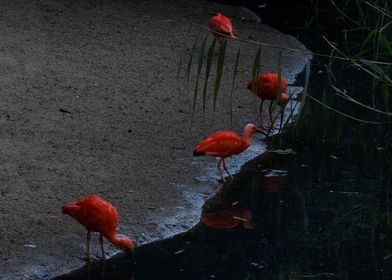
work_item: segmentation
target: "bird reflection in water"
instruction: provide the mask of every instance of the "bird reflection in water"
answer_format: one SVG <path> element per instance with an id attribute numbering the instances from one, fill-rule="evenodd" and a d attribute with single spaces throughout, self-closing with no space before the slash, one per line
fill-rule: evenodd
<path id="1" fill-rule="evenodd" d="M 243 166 L 239 175 L 243 181 L 243 185 L 251 185 L 261 191 L 266 192 L 281 192 L 286 184 L 285 182 L 287 179 L 289 174 L 285 167 L 286 166 L 285 162 L 281 160 L 281 156 L 266 152 L 260 157 L 254 160 L 250 161 L 245 165 Z"/>
<path id="2" fill-rule="evenodd" d="M 265 192 L 276 192 L 281 191 L 284 185 L 282 182 L 282 175 L 274 176 L 268 176 L 268 174 L 264 172 L 262 173 L 257 174 L 253 177 L 257 185 L 261 187 Z"/>
<path id="3" fill-rule="evenodd" d="M 252 229 L 254 228 L 252 213 L 246 206 L 239 202 L 235 202 L 235 203 L 223 205 L 220 207 L 211 211 L 208 209 L 203 209 L 200 220 L 201 223 L 213 228 L 219 228 L 228 229 L 233 228 L 237 226 L 242 223 L 243 228 Z"/>

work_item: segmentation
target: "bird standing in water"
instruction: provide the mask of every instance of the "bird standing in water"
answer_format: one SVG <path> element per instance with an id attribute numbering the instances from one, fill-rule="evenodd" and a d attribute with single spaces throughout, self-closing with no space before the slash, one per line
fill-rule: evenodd
<path id="1" fill-rule="evenodd" d="M 247 124 L 244 128 L 243 139 L 236 133 L 232 131 L 219 131 L 212 134 L 208 136 L 199 143 L 194 149 L 193 156 L 202 156 L 204 155 L 209 156 L 220 157 L 217 165 L 220 176 L 220 180 L 224 181 L 221 169 L 221 165 L 223 162 L 223 168 L 232 179 L 232 176 L 229 172 L 225 163 L 225 158 L 234 155 L 236 155 L 246 150 L 249 146 L 251 144 L 252 136 L 256 131 L 256 126 L 253 124 Z"/>
<path id="2" fill-rule="evenodd" d="M 96 232 L 100 233 L 99 241 L 101 246 L 102 258 L 104 260 L 106 259 L 103 246 L 103 235 L 114 245 L 120 249 L 128 253 L 132 252 L 135 246 L 131 240 L 127 238 L 121 238 L 116 236 L 116 227 L 118 223 L 118 214 L 116 209 L 113 205 L 97 196 L 98 195 L 91 195 L 66 205 L 62 207 L 62 212 L 71 216 L 86 228 L 87 232 L 87 239 L 86 260 L 91 262 L 90 249 L 91 232 Z"/>
<path id="3" fill-rule="evenodd" d="M 233 33 L 232 23 L 230 19 L 218 12 L 216 15 L 211 18 L 209 22 L 209 26 L 211 30 L 228 36 L 232 38 L 236 38 L 235 37 Z M 218 39 L 220 47 L 221 49 L 225 37 L 221 35 L 214 33 L 214 34 Z"/>
<path id="4" fill-rule="evenodd" d="M 277 99 L 279 94 L 278 83 L 278 73 L 265 73 L 258 75 L 257 80 L 255 84 L 257 89 L 256 93 L 261 100 L 261 103 L 259 108 L 260 122 L 260 130 L 267 130 L 263 124 L 262 119 L 262 109 L 264 100 L 270 100 L 271 102 L 269 108 L 269 113 L 271 124 L 268 130 L 273 129 L 272 111 L 272 107 L 273 101 Z M 287 83 L 284 77 L 281 77 L 281 95 L 278 104 L 281 106 L 287 103 L 288 99 L 288 95 L 286 93 Z M 249 90 L 253 91 L 253 81 L 248 81 L 247 86 Z M 283 109 L 281 115 L 281 123 L 283 118 Z"/>

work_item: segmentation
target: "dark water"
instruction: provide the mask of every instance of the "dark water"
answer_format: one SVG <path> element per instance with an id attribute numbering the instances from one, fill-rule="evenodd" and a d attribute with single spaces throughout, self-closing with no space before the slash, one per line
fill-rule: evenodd
<path id="1" fill-rule="evenodd" d="M 384 156 L 382 149 L 369 154 L 359 151 L 343 151 L 304 146 L 295 148 L 296 154 L 286 154 L 266 153 L 244 165 L 232 181 L 226 182 L 215 196 L 206 201 L 199 224 L 186 233 L 138 247 L 135 252 L 132 260 L 124 254 L 118 254 L 103 265 L 97 262 L 55 279 L 392 279 L 392 253 L 391 178 L 389 166 L 379 166 Z"/>

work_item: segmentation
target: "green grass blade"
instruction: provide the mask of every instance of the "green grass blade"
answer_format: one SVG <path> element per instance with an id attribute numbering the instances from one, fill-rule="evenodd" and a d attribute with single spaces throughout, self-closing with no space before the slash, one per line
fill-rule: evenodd
<path id="1" fill-rule="evenodd" d="M 176 78 L 177 87 L 179 83 L 178 82 L 180 75 L 181 69 L 183 62 L 186 51 L 186 47 L 192 30 L 192 24 L 189 25 L 189 29 L 187 33 L 188 34 L 190 35 L 186 36 L 186 40 L 184 42 L 183 49 L 181 53 L 179 62 L 178 67 Z"/>
<path id="2" fill-rule="evenodd" d="M 214 88 L 213 105 L 213 112 L 215 112 L 216 107 L 216 103 L 220 85 L 220 83 L 223 71 L 224 60 L 226 51 L 227 41 L 226 39 L 219 51 L 219 53 L 216 71 L 216 76 Z"/>
<path id="3" fill-rule="evenodd" d="M 285 127 L 290 121 L 291 120 L 294 118 L 294 113 L 298 105 L 299 103 L 300 105 L 300 101 L 296 101 L 294 105 L 292 107 L 291 105 L 290 112 L 289 116 L 286 119 L 284 123 L 281 127 Z"/>
<path id="4" fill-rule="evenodd" d="M 215 48 L 216 42 L 216 37 L 214 37 L 214 39 L 212 43 L 209 48 L 207 57 L 205 79 L 203 91 L 203 119 L 205 115 L 206 100 L 206 97 L 208 81 L 210 75 L 210 71 L 212 62 L 214 55 Z"/>
<path id="5" fill-rule="evenodd" d="M 258 86 L 257 77 L 259 73 L 260 62 L 261 50 L 261 49 L 260 46 L 258 50 L 257 50 L 253 65 L 252 74 L 252 100 L 254 107 L 256 113 L 257 111 L 257 103 L 256 94 L 258 89 L 257 88 Z"/>
<path id="6" fill-rule="evenodd" d="M 282 79 L 281 62 L 281 51 L 279 52 L 278 61 L 278 72 L 277 70 L 278 78 L 278 95 L 275 103 L 278 104 L 281 98 L 282 92 L 282 87 L 281 83 Z"/>
<path id="7" fill-rule="evenodd" d="M 277 105 L 278 105 L 281 98 L 282 92 L 282 88 L 281 83 L 282 79 L 281 64 L 281 52 L 280 50 L 278 57 L 278 67 L 277 71 L 278 77 L 277 83 L 278 81 L 278 94 L 276 98 L 273 102 L 272 109 L 272 113 L 275 110 Z M 271 121 L 271 125 L 273 128 L 274 122 L 271 118 L 270 123 Z M 281 108 L 281 110 L 284 110 L 284 104 Z M 282 123 L 280 123 L 280 130 L 282 127 Z"/>
<path id="8" fill-rule="evenodd" d="M 388 51 L 388 55 L 391 56 L 392 56 L 392 47 L 391 43 L 388 39 L 384 34 L 381 34 L 381 41 L 383 44 L 384 48 Z"/>
<path id="9" fill-rule="evenodd" d="M 192 111 L 192 121 L 194 116 L 195 110 L 196 102 L 198 91 L 199 82 L 200 78 L 200 75 L 204 59 L 205 48 L 207 40 L 207 36 L 206 34 L 201 44 L 199 51 L 198 60 L 198 64 L 196 80 L 194 92 L 193 102 Z"/>
<path id="10" fill-rule="evenodd" d="M 391 85 L 392 85 L 392 80 L 386 73 L 382 68 L 373 62 L 365 59 L 360 59 L 359 61 L 363 64 L 365 65 L 379 75 L 378 77 L 383 80 L 387 82 Z"/>
<path id="11" fill-rule="evenodd" d="M 230 94 L 230 123 L 232 129 L 233 127 L 233 94 L 234 88 L 237 72 L 239 60 L 240 54 L 240 45 L 237 52 L 236 59 L 234 69 L 232 82 Z"/>
<path id="12" fill-rule="evenodd" d="M 189 91 L 189 84 L 191 69 L 192 64 L 193 60 L 193 56 L 197 45 L 200 34 L 200 32 L 196 38 L 195 42 L 192 49 L 190 57 L 188 61 L 186 72 L 186 87 L 188 93 Z"/>
<path id="13" fill-rule="evenodd" d="M 377 29 L 373 29 L 375 30 L 370 31 L 365 39 L 362 44 L 361 51 L 366 47 L 369 41 L 375 37 L 377 33 Z"/>
<path id="14" fill-rule="evenodd" d="M 383 82 L 381 86 L 383 98 L 384 99 L 384 103 L 386 111 L 389 112 L 389 108 L 390 92 L 389 87 L 387 83 Z"/>
<path id="15" fill-rule="evenodd" d="M 298 115 L 295 122 L 294 129 L 295 134 L 299 135 L 298 134 L 299 130 L 301 126 L 305 111 L 305 105 L 307 94 L 310 77 L 310 61 L 308 61 L 307 65 L 306 63 L 305 76 L 305 80 L 304 89 L 302 95 L 299 111 Z"/>

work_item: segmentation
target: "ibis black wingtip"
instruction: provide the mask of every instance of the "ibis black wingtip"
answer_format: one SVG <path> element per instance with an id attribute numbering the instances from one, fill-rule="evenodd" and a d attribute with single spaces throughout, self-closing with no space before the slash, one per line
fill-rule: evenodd
<path id="1" fill-rule="evenodd" d="M 200 152 L 194 151 L 193 154 L 193 156 L 202 156 L 206 154 L 204 152 Z"/>

